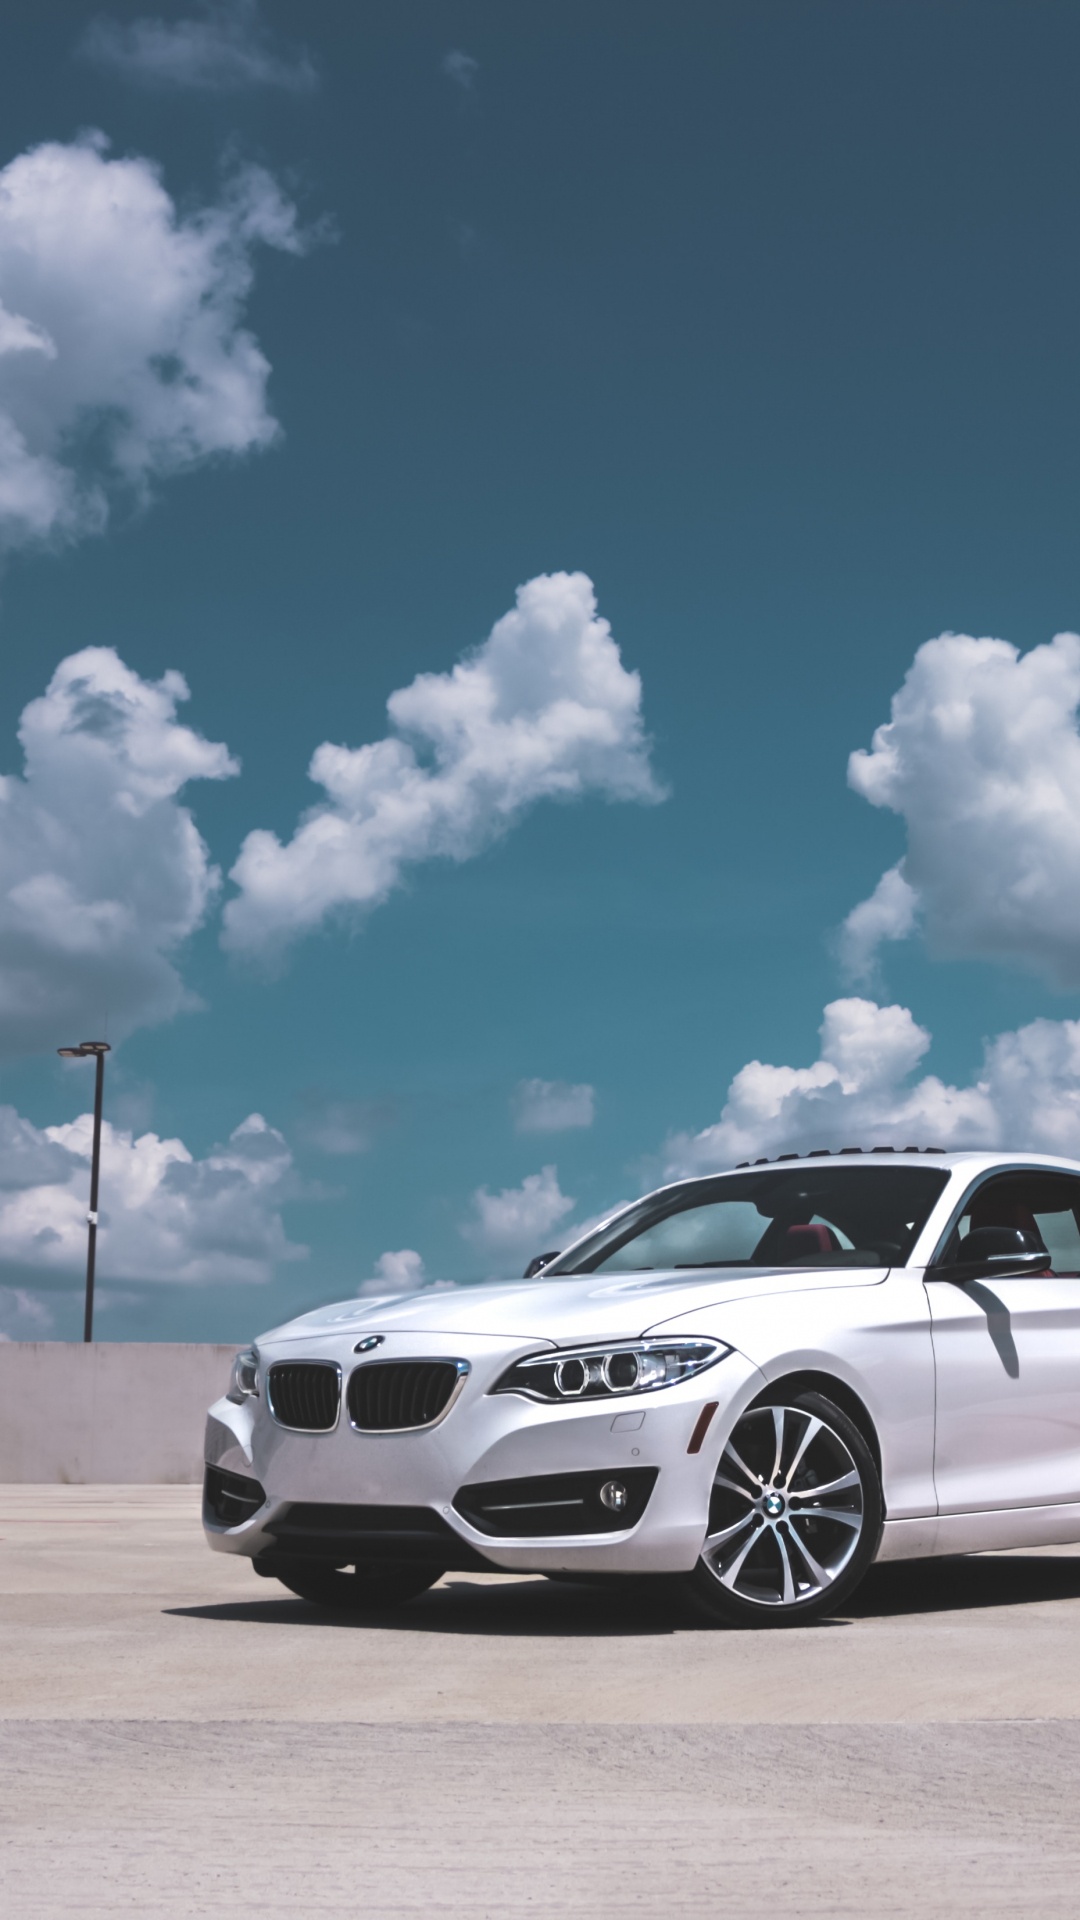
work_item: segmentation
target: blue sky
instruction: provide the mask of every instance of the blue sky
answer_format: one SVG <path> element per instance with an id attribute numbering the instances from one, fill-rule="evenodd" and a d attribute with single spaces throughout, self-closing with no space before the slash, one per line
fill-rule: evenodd
<path id="1" fill-rule="evenodd" d="M 1002 1140 L 1080 1153 L 1078 650 L 1051 638 L 1077 628 L 1078 17 L 1068 8 L 1022 4 L 612 4 L 83 5 L 12 3 L 0 63 L 0 636 L 4 649 L 0 768 L 15 784 L 0 888 L 0 1329 L 12 1337 L 78 1337 L 85 1196 L 85 1081 L 52 1052 L 110 1022 L 100 1335 L 226 1340 L 356 1288 L 515 1270 L 578 1223 L 672 1172 L 821 1140 Z M 468 717 L 445 765 L 434 733 L 387 721 L 389 696 L 481 649 L 527 582 L 585 574 L 619 653 L 574 601 L 566 666 L 525 614 L 520 646 L 547 679 L 494 744 Z M 426 813 L 373 882 L 366 746 L 390 738 L 387 807 L 417 780 Z M 514 705 L 517 683 L 495 645 L 425 687 L 441 716 L 457 685 Z M 251 833 L 276 835 L 271 908 L 229 877 Z M 344 846 L 334 877 L 293 838 L 311 806 Z M 307 770 L 322 743 L 347 750 L 336 808 Z M 904 869 L 856 937 L 840 929 L 900 860 Z M 29 723 L 39 772 L 24 783 L 19 716 L 52 689 Z M 847 782 L 910 675 L 893 734 Z M 571 681 L 571 737 L 538 747 Z M 222 947 L 223 908 L 247 900 L 245 938 Z M 614 731 L 602 751 L 584 739 L 597 716 Z"/>

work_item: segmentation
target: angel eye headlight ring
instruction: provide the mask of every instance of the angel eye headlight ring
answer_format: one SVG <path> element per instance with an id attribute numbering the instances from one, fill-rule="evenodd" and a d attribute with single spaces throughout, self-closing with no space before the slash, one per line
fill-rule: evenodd
<path id="1" fill-rule="evenodd" d="M 534 1355 L 514 1364 L 500 1378 L 491 1392 L 516 1392 L 550 1404 L 619 1398 L 674 1386 L 722 1360 L 733 1350 L 722 1342 L 708 1339 L 682 1339 L 670 1341 L 648 1340 Z"/>
<path id="2" fill-rule="evenodd" d="M 637 1387 L 641 1371 L 638 1355 L 632 1350 L 624 1350 L 605 1355 L 601 1363 L 601 1376 L 609 1391 L 615 1393 L 632 1392 Z"/>
<path id="3" fill-rule="evenodd" d="M 589 1368 L 587 1363 L 577 1356 L 571 1356 L 557 1362 L 554 1368 L 553 1377 L 557 1395 L 561 1398 L 581 1397 L 589 1383 Z"/>

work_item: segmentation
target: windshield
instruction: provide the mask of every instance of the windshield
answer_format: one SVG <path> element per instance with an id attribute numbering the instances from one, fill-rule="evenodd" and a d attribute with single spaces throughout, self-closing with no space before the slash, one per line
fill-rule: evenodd
<path id="1" fill-rule="evenodd" d="M 904 1264 L 949 1176 L 941 1169 L 907 1166 L 835 1166 L 778 1168 L 693 1181 L 642 1200 L 545 1268 L 545 1275 L 756 1265 L 890 1266 Z"/>

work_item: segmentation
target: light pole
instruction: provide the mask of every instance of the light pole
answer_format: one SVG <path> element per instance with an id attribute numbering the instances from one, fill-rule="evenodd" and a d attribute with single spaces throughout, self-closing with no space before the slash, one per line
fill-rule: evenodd
<path id="1" fill-rule="evenodd" d="M 96 1073 L 90 1196 L 88 1216 L 88 1240 L 86 1286 L 84 1321 L 84 1344 L 92 1341 L 96 1241 L 98 1220 L 98 1197 L 105 1055 L 111 1050 L 109 1044 L 103 1041 L 84 1041 L 78 1046 L 58 1049 L 59 1056 L 67 1058 L 96 1058 Z"/>

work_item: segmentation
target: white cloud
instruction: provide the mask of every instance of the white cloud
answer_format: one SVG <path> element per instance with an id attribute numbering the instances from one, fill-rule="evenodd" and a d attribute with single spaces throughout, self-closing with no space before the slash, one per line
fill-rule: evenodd
<path id="1" fill-rule="evenodd" d="M 519 1083 L 511 1100 L 517 1132 L 552 1132 L 592 1126 L 594 1118 L 594 1090 L 591 1085 L 528 1079 Z"/>
<path id="2" fill-rule="evenodd" d="M 725 1169 L 749 1158 L 817 1147 L 896 1146 L 987 1147 L 1080 1155 L 1080 1021 L 1037 1021 L 987 1042 L 980 1071 L 968 1086 L 952 1086 L 931 1074 L 912 1079 L 932 1041 L 907 1009 L 850 997 L 825 1008 L 818 1061 L 802 1069 L 751 1061 L 733 1078 L 719 1122 L 696 1134 L 683 1134 L 668 1141 L 666 1177 Z"/>
<path id="3" fill-rule="evenodd" d="M 870 896 L 851 911 L 844 922 L 840 941 L 841 957 L 846 973 L 854 980 L 865 983 L 874 980 L 878 971 L 879 949 L 884 942 L 904 940 L 915 930 L 918 916 L 919 897 L 906 879 L 899 865 L 886 871 Z"/>
<path id="4" fill-rule="evenodd" d="M 386 1251 L 377 1258 L 374 1275 L 357 1290 L 362 1295 L 387 1296 L 419 1290 L 425 1283 L 424 1263 L 420 1254 L 411 1248 L 395 1251 Z"/>
<path id="5" fill-rule="evenodd" d="M 0 1342 L 29 1341 L 51 1338 L 55 1323 L 54 1315 L 47 1305 L 27 1288 L 0 1286 Z"/>
<path id="6" fill-rule="evenodd" d="M 549 1250 L 548 1244 L 553 1230 L 573 1209 L 576 1202 L 560 1192 L 555 1165 L 547 1165 L 538 1173 L 527 1176 L 520 1187 L 493 1194 L 483 1187 L 473 1194 L 474 1217 L 461 1228 L 463 1236 L 479 1249 L 493 1256 L 518 1261 Z"/>
<path id="7" fill-rule="evenodd" d="M 109 159 L 103 135 L 90 134 L 72 144 L 47 143 L 21 154 L 0 171 L 0 548 L 71 539 L 102 530 L 114 492 L 144 500 L 156 480 L 216 456 L 239 455 L 266 447 L 280 430 L 267 405 L 268 361 L 240 317 L 253 280 L 252 253 L 258 243 L 296 254 L 304 247 L 293 209 L 267 171 L 252 165 L 233 172 L 218 203 L 180 215 L 149 159 Z"/>
<path id="8" fill-rule="evenodd" d="M 376 1260 L 374 1275 L 357 1288 L 358 1297 L 391 1300 L 418 1291 L 437 1292 L 452 1290 L 454 1283 L 445 1280 L 428 1278 L 421 1255 L 411 1248 L 385 1252 Z"/>
<path id="9" fill-rule="evenodd" d="M 396 1117 L 390 1101 L 343 1100 L 308 1094 L 306 1102 L 306 1111 L 300 1125 L 300 1131 L 306 1143 L 328 1156 L 339 1157 L 358 1155 L 369 1151 L 378 1135 Z"/>
<path id="10" fill-rule="evenodd" d="M 479 69 L 479 62 L 472 56 L 458 49 L 453 49 L 446 53 L 442 62 L 442 72 L 465 92 L 471 92 L 474 88 Z"/>
<path id="11" fill-rule="evenodd" d="M 319 85 L 316 70 L 306 50 L 277 44 L 261 19 L 257 0 L 204 0 L 195 15 L 170 22 L 150 16 L 123 23 L 106 17 L 95 20 L 84 33 L 77 51 L 90 60 L 141 84 L 221 92 L 265 87 L 307 94 Z"/>
<path id="12" fill-rule="evenodd" d="M 1005 641 L 947 634 L 922 646 L 892 706 L 892 720 L 875 731 L 871 750 L 852 754 L 848 781 L 867 801 L 901 815 L 907 828 L 907 852 L 845 922 L 843 949 L 854 978 L 870 978 L 880 941 L 905 938 L 921 920 L 931 950 L 943 956 L 978 957 L 1019 964 L 1063 987 L 1080 986 L 1080 738 L 1075 721 L 1080 694 L 1080 636 L 1065 633 L 1023 655 Z"/>
<path id="13" fill-rule="evenodd" d="M 279 1209 L 292 1190 L 292 1155 L 282 1135 L 254 1113 L 233 1131 L 228 1141 L 198 1160 L 179 1139 L 162 1139 L 152 1131 L 137 1137 L 103 1122 L 98 1259 L 102 1280 L 220 1284 L 267 1281 L 277 1264 L 303 1258 L 307 1250 L 288 1242 Z M 80 1273 L 85 1263 L 92 1116 L 86 1113 L 72 1123 L 37 1129 L 10 1108 L 0 1108 L 0 1263 L 55 1276 Z"/>
<path id="14" fill-rule="evenodd" d="M 406 865 L 435 857 L 465 861 L 503 834 L 526 808 L 540 799 L 575 800 L 592 791 L 613 800 L 651 802 L 664 797 L 651 771 L 641 716 L 641 677 L 625 668 L 607 622 L 597 616 L 592 583 L 581 573 L 537 577 L 518 590 L 516 607 L 496 623 L 488 639 L 447 673 L 425 673 L 389 697 L 388 710 L 395 732 L 358 750 L 325 742 L 314 754 L 308 773 L 327 795 L 303 819 L 285 846 L 271 831 L 249 833 L 231 874 L 240 892 L 225 908 L 225 942 L 236 951 L 274 950 L 339 911 L 377 905 L 400 883 Z"/>
<path id="15" fill-rule="evenodd" d="M 62 661 L 43 696 L 27 705 L 19 726 L 26 772 L 0 778 L 0 1056 L 78 1042 L 109 1017 L 111 1038 L 171 1016 L 185 1004 L 184 988 L 170 957 L 201 922 L 220 879 L 188 810 L 176 798 L 191 779 L 222 779 L 238 771 L 225 746 L 209 742 L 176 720 L 176 706 L 189 695 L 181 675 L 169 671 L 157 682 L 144 681 L 107 648 L 89 648 Z"/>

